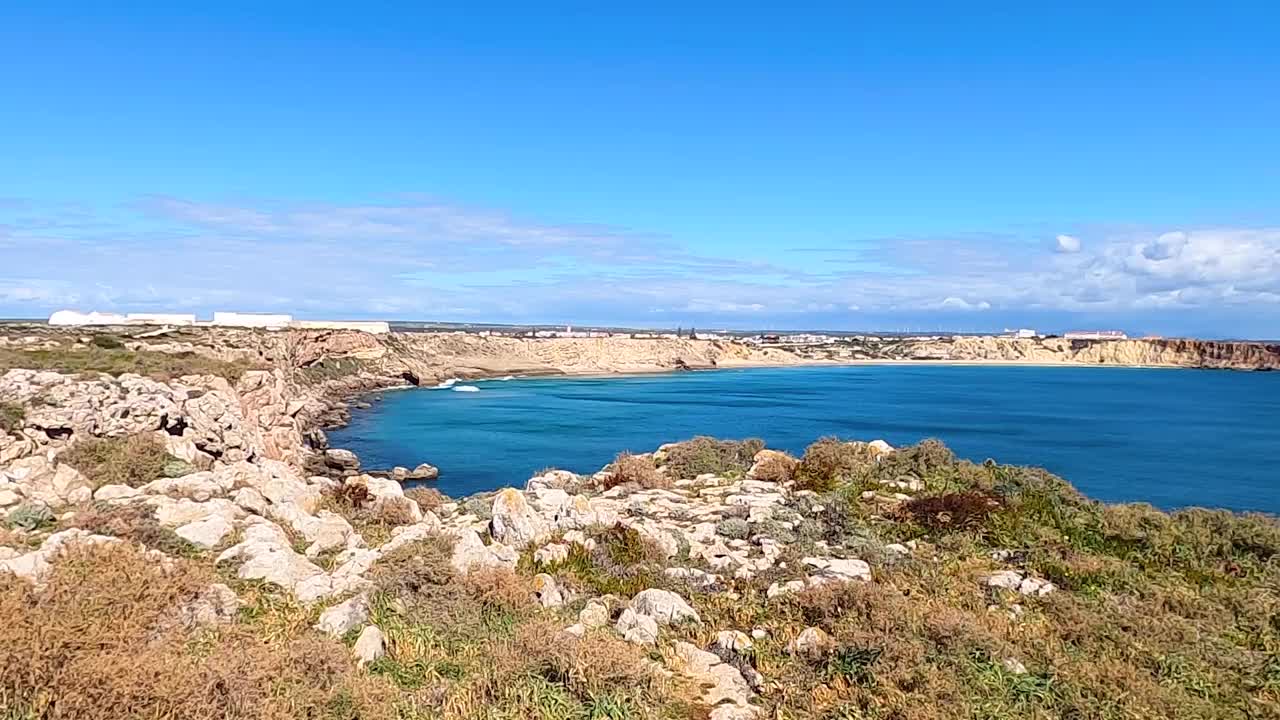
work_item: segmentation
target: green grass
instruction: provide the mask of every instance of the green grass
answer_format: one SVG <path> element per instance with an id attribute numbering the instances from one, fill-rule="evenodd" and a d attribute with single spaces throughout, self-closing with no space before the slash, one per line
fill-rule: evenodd
<path id="1" fill-rule="evenodd" d="M 145 350 L 129 350 L 122 347 L 103 347 L 95 342 L 88 345 L 67 345 L 54 349 L 29 350 L 0 347 L 0 373 L 17 368 L 36 370 L 49 370 L 72 374 L 91 373 L 103 373 L 114 376 L 129 373 L 139 374 L 159 380 L 169 380 L 185 375 L 213 375 L 223 377 L 234 382 L 246 372 L 260 366 L 246 361 L 224 361 L 190 352 L 168 353 Z"/>

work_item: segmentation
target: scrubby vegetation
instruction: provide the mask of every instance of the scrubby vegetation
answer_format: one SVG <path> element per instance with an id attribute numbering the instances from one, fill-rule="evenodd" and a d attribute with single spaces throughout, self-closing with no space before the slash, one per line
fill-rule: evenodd
<path id="1" fill-rule="evenodd" d="M 191 352 L 171 353 L 148 350 L 132 350 L 125 348 L 118 338 L 104 346 L 100 340 L 84 345 L 65 345 L 54 348 L 30 349 L 0 348 L 0 373 L 16 368 L 57 371 L 67 373 L 103 373 L 114 376 L 130 372 L 163 381 L 186 375 L 213 375 L 223 377 L 234 382 L 246 372 L 259 366 L 247 361 L 225 361 Z"/>
<path id="2" fill-rule="evenodd" d="M 370 572 L 370 619 L 387 637 L 386 656 L 358 669 L 348 655 L 354 636 L 331 640 L 312 628 L 322 608 L 305 608 L 277 588 L 218 575 L 207 553 L 186 553 L 139 511 L 96 505 L 77 512 L 76 525 L 166 550 L 173 563 L 154 563 L 129 543 L 73 551 L 42 586 L 0 578 L 0 717 L 47 720 L 70 717 L 388 719 L 459 718 L 705 718 L 689 701 L 697 691 L 651 662 L 669 657 L 676 639 L 710 648 L 718 630 L 755 631 L 751 647 L 716 651 L 758 687 L 762 718 L 793 720 L 1264 718 L 1280 717 L 1280 524 L 1272 517 L 1196 509 L 1167 514 L 1145 505 L 1105 505 L 1090 501 L 1060 479 L 1039 469 L 963 462 L 934 440 L 884 455 L 869 446 L 827 439 L 814 444 L 799 463 L 780 461 L 801 488 L 767 518 L 728 503 L 713 529 L 731 544 L 776 539 L 783 555 L 753 577 L 736 577 L 691 554 L 687 542 L 619 526 L 587 528 L 562 557 L 534 561 L 536 546 L 523 552 L 516 571 L 483 570 L 460 576 L 451 565 L 452 539 L 433 534 L 383 557 Z M 562 633 L 591 597 L 617 612 L 635 593 L 648 588 L 674 589 L 689 601 L 703 622 L 666 625 L 653 649 L 630 645 L 607 626 L 575 639 Z M 173 623 L 174 612 L 221 576 L 246 603 L 232 623 L 200 630 Z M 872 581 L 824 584 L 769 598 L 772 584 L 803 578 L 810 555 L 869 560 Z M 672 477 L 647 456 L 623 455 L 609 472 L 641 489 Z M 1053 582 L 1058 590 L 1042 596 L 991 586 L 983 578 L 998 570 Z M 535 573 L 551 574 L 568 599 L 564 608 L 542 608 L 534 599 Z M 354 483 L 324 502 L 354 518 L 368 508 L 369 498 Z M 809 628 L 820 628 L 822 644 L 808 651 L 787 647 Z M 718 573 L 714 584 L 689 580 L 695 572 Z M 442 498 L 411 490 L 424 506 Z M 484 497 L 465 504 L 484 511 Z"/>
<path id="3" fill-rule="evenodd" d="M 138 487 L 167 476 L 180 476 L 195 469 L 169 455 L 162 443 L 151 435 L 137 435 L 121 438 L 89 438 L 79 442 L 59 455 L 59 461 L 67 464 L 84 474 L 96 486 L 115 484 Z"/>
<path id="4" fill-rule="evenodd" d="M 176 622 L 178 608 L 193 601 L 214 579 L 208 571 L 187 560 L 161 565 L 126 543 L 74 549 L 60 561 L 46 584 L 38 586 L 8 576 L 0 582 L 0 700 L 6 718 L 81 718 L 85 719 L 160 718 L 223 720 L 230 718 L 357 718 L 371 704 L 368 680 L 354 673 L 343 647 L 307 631 L 284 637 L 266 637 L 252 621 L 202 630 Z"/>
<path id="5" fill-rule="evenodd" d="M 107 503 L 96 503 L 76 513 L 68 522 L 68 526 L 81 528 L 95 534 L 116 537 L 139 543 L 148 548 L 159 550 L 169 555 L 189 557 L 200 553 L 198 548 L 175 533 L 172 529 L 162 526 L 156 519 L 150 507 L 143 505 L 114 505 Z"/>
<path id="6" fill-rule="evenodd" d="M 21 429 L 25 416 L 25 408 L 19 404 L 7 402 L 0 402 L 0 431 L 12 432 L 16 432 Z"/>
<path id="7" fill-rule="evenodd" d="M 657 488 L 666 487 L 671 484 L 671 479 L 659 471 L 651 457 L 643 455 L 637 455 L 627 452 L 623 452 L 617 456 L 612 464 L 608 467 L 604 485 L 608 488 L 631 484 L 644 488 Z"/>
<path id="8" fill-rule="evenodd" d="M 664 465 L 679 478 L 693 478 L 706 473 L 725 474 L 742 473 L 751 468 L 755 454 L 764 448 L 764 442 L 756 438 L 741 441 L 721 440 L 704 436 L 699 436 L 687 441 L 677 443 L 664 449 Z"/>

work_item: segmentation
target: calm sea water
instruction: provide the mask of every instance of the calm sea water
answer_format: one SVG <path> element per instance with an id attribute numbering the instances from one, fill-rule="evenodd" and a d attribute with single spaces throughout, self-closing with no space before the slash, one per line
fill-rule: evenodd
<path id="1" fill-rule="evenodd" d="M 590 379 L 523 379 L 472 383 L 479 392 L 421 389 L 385 393 L 370 409 L 355 412 L 349 426 L 329 433 L 334 445 L 355 450 L 369 468 L 430 462 L 442 469 L 437 488 L 453 497 L 524 482 L 535 470 L 550 466 L 593 473 L 621 450 L 648 451 L 661 444 L 702 434 L 727 438 L 762 437 L 771 446 L 796 453 L 824 434 L 864 440 L 882 438 L 897 446 L 936 436 L 965 458 L 1042 466 L 1068 479 L 1088 495 L 1108 501 L 1146 501 L 1164 508 L 1198 505 L 1280 513 L 1280 373 L 1070 367 L 876 365 L 849 367 L 754 369 Z"/>

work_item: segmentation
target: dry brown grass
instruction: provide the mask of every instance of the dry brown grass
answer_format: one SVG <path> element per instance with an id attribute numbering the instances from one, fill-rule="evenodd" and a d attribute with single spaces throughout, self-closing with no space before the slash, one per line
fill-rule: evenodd
<path id="1" fill-rule="evenodd" d="M 672 482 L 670 478 L 658 471 L 651 457 L 638 455 L 627 452 L 623 452 L 618 455 L 608 468 L 603 487 L 607 489 L 623 485 L 632 484 L 647 489 L 670 487 Z"/>
<path id="2" fill-rule="evenodd" d="M 47 584 L 38 588 L 16 579 L 0 580 L 0 681 L 0 704 L 14 717 L 49 719 L 188 718 L 195 720 L 354 717 L 332 712 L 369 696 L 364 679 L 354 676 L 343 646 L 311 633 L 279 643 L 266 643 L 238 624 L 195 635 L 166 621 L 176 607 L 190 600 L 213 579 L 208 572 L 180 560 L 167 569 L 126 544 L 72 549 L 57 565 Z"/>
<path id="3" fill-rule="evenodd" d="M 199 548 L 179 536 L 172 530 L 161 525 L 156 519 L 151 507 L 143 504 L 116 505 L 96 503 L 78 512 L 66 523 L 70 526 L 82 528 L 94 534 L 107 535 L 140 543 L 147 548 L 159 550 L 169 555 L 189 556 L 199 553 Z"/>
<path id="4" fill-rule="evenodd" d="M 86 476 L 95 487 L 111 484 L 118 484 L 139 487 L 165 476 L 166 465 L 174 461 L 160 441 L 149 435 L 137 435 L 124 438 L 89 438 L 79 441 L 58 456 L 58 461 L 68 464 Z"/>
<path id="5" fill-rule="evenodd" d="M 416 502 L 422 511 L 435 511 L 442 505 L 449 502 L 449 498 L 438 490 L 434 488 L 422 486 L 417 486 L 406 489 L 404 492 L 406 497 Z"/>

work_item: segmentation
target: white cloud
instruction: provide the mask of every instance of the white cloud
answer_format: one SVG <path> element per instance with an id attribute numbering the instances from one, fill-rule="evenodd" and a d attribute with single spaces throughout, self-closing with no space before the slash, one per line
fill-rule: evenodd
<path id="1" fill-rule="evenodd" d="M 1050 248 L 1041 239 L 999 234 L 888 238 L 781 255 L 785 260 L 771 262 L 696 252 L 669 237 L 594 224 L 548 222 L 416 198 L 386 204 L 281 206 L 267 203 L 233 206 L 154 196 L 134 205 L 141 216 L 113 224 L 84 210 L 27 208 L 1 215 L 0 267 L 21 269 L 0 280 L 0 314 L 36 314 L 64 304 L 103 310 L 181 308 L 203 312 L 215 308 L 285 310 L 304 316 L 365 316 L 504 321 L 619 321 L 647 317 L 712 316 L 754 324 L 780 318 L 837 322 L 856 311 L 859 323 L 907 314 L 955 318 L 966 312 L 998 324 L 1016 312 L 1094 313 L 1195 312 L 1244 318 L 1257 308 L 1280 308 L 1280 228 L 1190 228 L 1116 232 L 1081 230 L 1078 235 L 1058 235 Z"/>
<path id="2" fill-rule="evenodd" d="M 1056 251 L 1060 253 L 1072 254 L 1080 252 L 1082 248 L 1082 244 L 1079 238 L 1071 235 L 1060 234 L 1056 236 Z"/>

